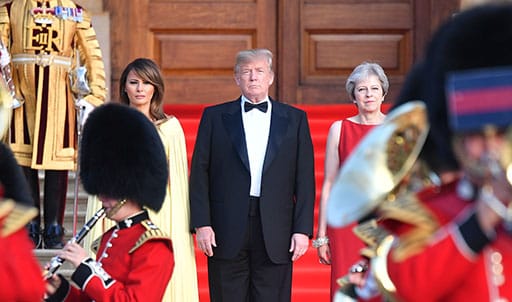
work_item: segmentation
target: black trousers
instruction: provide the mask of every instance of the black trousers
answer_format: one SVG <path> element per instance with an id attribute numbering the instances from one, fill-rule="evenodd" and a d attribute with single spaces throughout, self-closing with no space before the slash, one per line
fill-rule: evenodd
<path id="1" fill-rule="evenodd" d="M 44 215 L 44 223 L 45 227 L 52 224 L 57 224 L 62 225 L 63 223 L 65 207 L 67 187 L 68 177 L 68 171 L 64 170 L 45 170 L 44 185 L 44 195 L 43 199 Z M 35 207 L 40 208 L 40 192 L 38 174 L 38 170 L 32 169 L 28 167 L 22 167 L 30 188 Z M 35 219 L 38 225 L 40 221 L 39 216 Z"/>
<path id="2" fill-rule="evenodd" d="M 280 264 L 273 263 L 268 256 L 264 245 L 259 208 L 259 198 L 251 197 L 250 201 L 251 203 L 248 224 L 243 247 L 237 256 L 233 259 L 217 259 L 213 257 L 208 258 L 208 270 L 210 297 L 211 302 L 291 302 L 292 263 Z"/>

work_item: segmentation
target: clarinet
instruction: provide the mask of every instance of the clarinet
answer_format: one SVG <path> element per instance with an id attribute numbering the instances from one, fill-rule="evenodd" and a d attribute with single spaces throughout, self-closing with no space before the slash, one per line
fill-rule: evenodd
<path id="1" fill-rule="evenodd" d="M 106 209 L 102 207 L 102 208 L 97 211 L 92 218 L 89 219 L 86 223 L 73 238 L 68 241 L 68 243 L 80 243 L 89 232 L 99 219 L 103 217 L 105 213 Z M 57 256 L 56 256 L 51 259 L 50 264 L 48 269 L 44 275 L 45 280 L 51 278 L 54 274 L 61 266 L 65 260 Z"/>

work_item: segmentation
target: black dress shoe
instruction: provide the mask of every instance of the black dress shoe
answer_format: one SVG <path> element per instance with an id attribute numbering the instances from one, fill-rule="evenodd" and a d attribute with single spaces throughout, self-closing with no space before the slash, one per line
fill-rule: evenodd
<path id="1" fill-rule="evenodd" d="M 47 226 L 44 231 L 44 247 L 47 249 L 60 249 L 64 247 L 64 245 L 62 241 L 64 234 L 64 232 L 63 227 L 57 224 L 52 224 L 48 226 Z"/>
<path id="2" fill-rule="evenodd" d="M 37 249 L 41 248 L 42 243 L 41 236 L 41 231 L 39 223 L 34 221 L 31 221 L 31 222 L 27 224 L 27 228 L 30 238 L 34 244 L 35 248 Z"/>

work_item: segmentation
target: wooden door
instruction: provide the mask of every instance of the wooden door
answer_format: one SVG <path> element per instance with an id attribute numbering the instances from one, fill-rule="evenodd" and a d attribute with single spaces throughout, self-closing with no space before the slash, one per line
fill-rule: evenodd
<path id="1" fill-rule="evenodd" d="M 258 47 L 264 47 L 276 52 L 276 0 L 204 0 L 200 1 L 160 0 L 111 0 L 105 2 L 106 9 L 111 13 L 112 81 L 113 90 L 117 89 L 120 76 L 123 69 L 132 59 L 139 57 L 148 57 L 153 59 L 160 65 L 165 78 L 166 90 L 165 103 L 213 103 L 230 100 L 239 96 L 240 92 L 233 79 L 233 68 L 236 54 L 239 50 Z M 118 95 L 117 91 L 113 91 L 114 98 Z M 275 87 L 271 93 L 275 96 Z"/>
<path id="2" fill-rule="evenodd" d="M 460 0 L 104 0 L 105 8 L 111 15 L 112 94 L 115 100 L 120 75 L 124 67 L 136 57 L 148 57 L 153 59 L 161 66 L 166 82 L 166 103 L 215 103 L 233 99 L 239 95 L 239 90 L 233 79 L 234 57 L 239 50 L 260 47 L 268 48 L 274 52 L 276 77 L 270 94 L 283 102 L 292 103 L 313 104 L 337 103 L 349 101 L 343 85 L 354 67 L 363 61 L 373 61 L 382 65 L 390 79 L 390 90 L 386 100 L 392 101 L 399 92 L 405 77 L 413 63 L 420 57 L 432 31 L 445 19 L 458 9 Z"/>

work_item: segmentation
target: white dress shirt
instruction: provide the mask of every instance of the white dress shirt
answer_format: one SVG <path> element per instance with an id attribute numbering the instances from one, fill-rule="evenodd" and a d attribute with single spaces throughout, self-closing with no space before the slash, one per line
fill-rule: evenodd
<path id="1" fill-rule="evenodd" d="M 261 182 L 263 166 L 266 152 L 270 129 L 271 113 L 272 106 L 268 97 L 261 102 L 268 102 L 268 110 L 264 113 L 258 109 L 254 109 L 247 112 L 244 111 L 244 102 L 251 102 L 242 95 L 241 106 L 243 123 L 250 167 L 251 181 L 250 196 L 254 196 L 259 197 L 261 190 Z"/>

